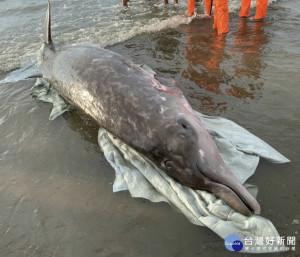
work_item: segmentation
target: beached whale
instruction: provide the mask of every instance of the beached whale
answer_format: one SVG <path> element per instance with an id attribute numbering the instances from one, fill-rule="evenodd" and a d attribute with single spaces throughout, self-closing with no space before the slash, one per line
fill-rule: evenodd
<path id="1" fill-rule="evenodd" d="M 253 212 L 259 214 L 261 209 L 258 203 L 236 178 L 223 161 L 214 142 L 201 122 L 196 116 L 176 81 L 170 78 L 149 73 L 116 53 L 96 46 L 76 46 L 57 48 L 51 38 L 50 4 L 48 1 L 48 9 L 46 19 L 46 31 L 43 58 L 43 62 L 40 69 L 40 73 L 36 77 L 40 76 L 47 80 L 65 99 L 91 117 L 102 127 L 125 142 L 166 172 L 170 176 L 182 184 L 195 189 L 202 189 L 211 192 L 220 198 L 237 211 L 245 215 L 249 215 Z"/>

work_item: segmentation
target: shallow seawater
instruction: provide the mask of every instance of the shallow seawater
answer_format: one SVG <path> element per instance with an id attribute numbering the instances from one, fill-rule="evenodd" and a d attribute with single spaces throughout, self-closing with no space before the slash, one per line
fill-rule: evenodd
<path id="1" fill-rule="evenodd" d="M 173 77 L 177 80 L 194 109 L 209 115 L 218 115 L 233 120 L 264 140 L 292 161 L 288 164 L 278 165 L 261 160 L 256 173 L 247 181 L 258 186 L 258 197 L 262 210 L 262 216 L 271 220 L 282 236 L 296 236 L 296 251 L 274 254 L 269 256 L 300 256 L 299 238 L 300 202 L 299 196 L 300 146 L 299 132 L 300 128 L 300 92 L 298 87 L 300 79 L 300 11 L 297 0 L 285 1 L 272 1 L 269 5 L 267 16 L 264 22 L 253 22 L 238 18 L 239 1 L 230 1 L 230 32 L 225 36 L 219 36 L 212 29 L 212 20 L 200 18 L 189 19 L 182 16 L 186 8 L 186 2 L 179 0 L 180 4 L 164 6 L 161 1 L 132 0 L 129 8 L 122 8 L 120 0 L 106 1 L 100 0 L 80 1 L 74 0 L 52 1 L 53 40 L 64 45 L 88 42 L 102 45 L 138 63 L 145 63 L 159 73 Z M 234 255 L 225 249 L 223 240 L 208 229 L 190 224 L 185 217 L 165 203 L 152 203 L 146 200 L 132 198 L 128 192 L 112 193 L 114 172 L 103 156 L 97 142 L 98 128 L 93 121 L 74 109 L 53 121 L 48 120 L 52 105 L 39 101 L 30 95 L 30 89 L 35 81 L 31 79 L 14 83 L 0 84 L 0 256 L 14 257 L 26 256 L 220 256 Z M 43 38 L 43 24 L 47 3 L 39 1 L 0 0 L 0 81 L 11 71 L 38 60 Z M 200 2 L 197 6 L 198 14 L 204 11 Z M 251 254 L 237 254 L 242 257 Z M 251 8 L 252 15 L 256 8 Z"/>

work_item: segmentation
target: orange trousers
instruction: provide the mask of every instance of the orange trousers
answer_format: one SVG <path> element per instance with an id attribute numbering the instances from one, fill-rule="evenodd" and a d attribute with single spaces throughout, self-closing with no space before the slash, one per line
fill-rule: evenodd
<path id="1" fill-rule="evenodd" d="M 256 13 L 254 18 L 257 19 L 263 19 L 266 15 L 267 8 L 268 2 L 268 0 L 256 0 Z M 249 12 L 251 1 L 252 0 L 242 0 L 241 3 L 241 10 L 239 14 L 240 17 L 249 17 Z"/>
<path id="2" fill-rule="evenodd" d="M 212 2 L 214 1 L 210 0 L 204 0 L 205 8 L 205 10 L 206 14 L 211 15 Z"/>
<path id="3" fill-rule="evenodd" d="M 188 0 L 188 13 L 189 15 L 193 15 L 194 14 L 195 4 L 195 0 Z"/>
<path id="4" fill-rule="evenodd" d="M 188 0 L 188 13 L 189 15 L 193 15 L 194 14 L 195 4 L 195 0 Z M 207 14 L 211 15 L 211 10 L 212 0 L 204 0 L 205 4 L 205 10 Z"/>
<path id="5" fill-rule="evenodd" d="M 229 30 L 228 26 L 229 22 L 229 15 L 228 4 L 228 0 L 213 0 L 215 8 L 214 21 L 213 28 L 217 28 L 218 32 L 218 34 L 224 34 L 228 32 Z"/>
<path id="6" fill-rule="evenodd" d="M 217 28 L 218 32 L 218 34 L 223 34 L 228 32 L 229 31 L 228 27 L 229 21 L 228 0 L 213 0 L 215 7 L 214 21 L 213 28 Z M 195 0 L 188 0 L 188 12 L 189 16 L 194 14 L 195 4 Z M 212 0 L 205 0 L 205 10 L 207 14 L 210 14 L 211 10 Z"/>

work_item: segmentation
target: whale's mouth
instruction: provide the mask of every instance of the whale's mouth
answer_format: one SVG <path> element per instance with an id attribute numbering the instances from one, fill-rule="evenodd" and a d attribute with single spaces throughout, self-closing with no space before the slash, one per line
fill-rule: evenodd
<path id="1" fill-rule="evenodd" d="M 246 216 L 251 216 L 251 213 L 260 214 L 260 206 L 257 201 L 237 179 L 233 173 L 227 168 L 219 172 L 208 169 L 204 170 L 200 169 L 198 164 L 196 164 L 196 170 L 194 170 L 192 177 L 187 176 L 176 176 L 177 173 L 175 168 L 174 170 L 174 165 L 173 161 L 169 160 L 165 160 L 164 163 L 165 168 L 169 175 L 171 176 L 181 183 L 193 189 L 198 190 L 204 190 L 209 192 L 213 194 L 222 200 L 228 205 L 238 212 Z M 182 179 L 186 177 L 190 177 L 188 180 Z"/>
<path id="2" fill-rule="evenodd" d="M 259 214 L 261 213 L 256 213 L 254 209 L 247 203 L 247 200 L 246 202 L 240 194 L 239 194 L 233 189 L 229 186 L 227 186 L 229 189 L 233 191 L 233 193 L 235 193 L 240 199 L 243 203 L 249 210 L 252 214 L 253 211 L 255 214 Z M 248 191 L 246 188 L 245 189 Z"/>
<path id="3" fill-rule="evenodd" d="M 198 171 L 200 171 L 206 180 L 203 189 L 209 191 L 222 200 L 231 207 L 240 213 L 246 216 L 250 216 L 252 213 L 259 214 L 261 211 L 259 203 L 257 201 L 248 191 L 237 179 L 231 172 L 226 173 L 226 176 L 213 172 L 213 178 L 211 178 L 207 175 L 211 173 L 204 174 L 201 170 L 197 164 Z"/>
<path id="4" fill-rule="evenodd" d="M 214 194 L 221 199 L 227 204 L 240 213 L 246 216 L 250 216 L 252 213 L 259 214 L 260 214 L 260 208 L 255 207 L 255 205 L 252 200 L 250 203 L 249 199 L 247 202 L 240 193 L 233 189 L 229 186 L 213 181 L 210 181 L 209 183 L 212 190 L 211 190 L 213 194 Z M 251 194 L 247 191 L 249 195 Z M 257 201 L 254 198 L 255 202 Z"/>

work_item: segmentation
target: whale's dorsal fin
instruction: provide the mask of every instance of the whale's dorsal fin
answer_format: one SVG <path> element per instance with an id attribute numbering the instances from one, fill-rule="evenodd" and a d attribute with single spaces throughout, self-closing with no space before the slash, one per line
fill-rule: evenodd
<path id="1" fill-rule="evenodd" d="M 51 33 L 51 14 L 50 5 L 50 1 L 48 0 L 48 8 L 46 16 L 45 24 L 46 28 L 45 35 L 45 43 L 50 45 L 54 42 L 52 42 Z"/>
<path id="2" fill-rule="evenodd" d="M 169 87 L 174 87 L 179 88 L 179 86 L 178 82 L 174 79 L 170 77 L 162 75 L 156 74 L 154 76 L 156 80 L 157 80 L 162 84 Z"/>

